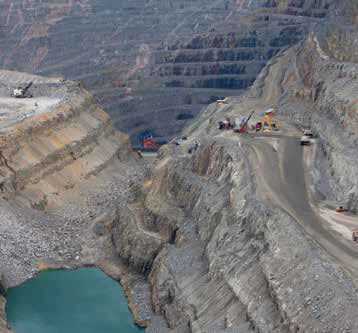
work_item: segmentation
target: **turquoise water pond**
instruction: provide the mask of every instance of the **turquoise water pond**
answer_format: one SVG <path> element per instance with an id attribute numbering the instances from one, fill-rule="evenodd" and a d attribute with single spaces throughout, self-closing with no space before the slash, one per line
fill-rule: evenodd
<path id="1" fill-rule="evenodd" d="M 8 320 L 15 333 L 115 333 L 135 333 L 144 331 L 133 323 L 133 317 L 128 308 L 127 301 L 121 286 L 98 269 L 94 268 L 83 268 L 72 271 L 63 270 L 42 272 L 34 278 L 15 288 L 8 290 L 6 310 Z"/>

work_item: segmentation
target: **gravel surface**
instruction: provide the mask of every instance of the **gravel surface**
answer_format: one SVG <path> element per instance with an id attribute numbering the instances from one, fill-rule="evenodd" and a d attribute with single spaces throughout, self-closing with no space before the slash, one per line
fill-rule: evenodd
<path id="1" fill-rule="evenodd" d="M 14 201 L 0 200 L 0 217 L 2 222 L 0 226 L 0 270 L 2 274 L 3 282 L 6 287 L 12 287 L 23 282 L 37 273 L 43 264 L 53 267 L 75 267 L 85 264 L 95 264 L 98 260 L 102 260 L 107 256 L 111 256 L 110 226 L 111 220 L 117 209 L 125 206 L 130 195 L 129 188 L 135 181 L 139 181 L 145 173 L 146 165 L 145 161 L 137 161 L 133 160 L 128 163 L 117 163 L 96 177 L 95 181 L 85 185 L 80 189 L 81 194 L 77 201 L 67 203 L 62 207 L 45 212 L 22 206 Z M 101 226 L 103 232 L 97 233 Z"/>

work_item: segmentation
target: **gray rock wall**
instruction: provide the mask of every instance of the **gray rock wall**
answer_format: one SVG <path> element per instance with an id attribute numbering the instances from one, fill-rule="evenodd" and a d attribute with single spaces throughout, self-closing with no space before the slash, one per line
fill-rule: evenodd
<path id="1" fill-rule="evenodd" d="M 278 112 L 287 117 L 300 128 L 311 128 L 318 137 L 317 143 L 319 147 L 316 151 L 316 165 L 311 175 L 317 192 L 321 199 L 326 199 L 330 202 L 347 207 L 353 212 L 357 212 L 358 204 L 358 180 L 356 174 L 356 162 L 358 157 L 356 147 L 358 140 L 358 123 L 357 104 L 355 93 L 358 89 L 357 80 L 358 67 L 356 62 L 345 60 L 339 61 L 329 47 L 332 36 L 332 31 L 325 27 L 317 26 L 304 43 L 298 45 L 274 58 L 260 74 L 251 92 L 253 96 L 263 99 L 274 105 L 278 104 Z M 335 17 L 326 23 L 329 28 L 333 23 L 340 29 L 347 32 L 351 30 L 353 39 L 357 31 L 356 26 L 348 25 L 349 19 L 339 25 Z M 357 50 L 336 45 L 339 50 L 349 59 L 353 60 Z"/>
<path id="2" fill-rule="evenodd" d="M 234 331 L 253 332 L 340 332 L 346 329 L 357 330 L 358 326 L 355 315 L 358 301 L 351 281 L 315 243 L 307 239 L 299 225 L 287 214 L 280 209 L 267 206 L 257 194 L 253 165 L 257 162 L 249 150 L 242 151 L 237 144 L 226 139 L 212 139 L 200 133 L 200 149 L 192 155 L 187 154 L 187 146 L 164 147 L 160 158 L 156 163 L 150 182 L 150 188 L 146 190 L 145 209 L 158 218 L 162 226 L 169 224 L 175 229 L 174 237 L 163 241 L 161 249 L 150 267 L 149 279 L 153 293 L 152 298 L 155 311 L 166 318 L 171 331 L 214 332 Z M 161 228 L 148 222 L 143 228 L 147 232 L 155 232 L 159 236 Z M 128 247 L 129 251 L 136 257 L 136 249 Z M 130 263 L 129 268 L 136 267 Z"/>

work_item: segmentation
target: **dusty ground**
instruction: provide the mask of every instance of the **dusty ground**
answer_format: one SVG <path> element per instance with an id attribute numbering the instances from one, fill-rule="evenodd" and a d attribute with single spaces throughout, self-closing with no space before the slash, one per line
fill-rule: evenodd
<path id="1" fill-rule="evenodd" d="M 7 287 L 12 287 L 21 283 L 46 266 L 66 266 L 93 265 L 111 255 L 110 224 L 117 209 L 120 205 L 125 205 L 130 195 L 129 191 L 132 180 L 140 178 L 139 173 L 143 171 L 138 163 L 138 168 L 117 162 L 112 169 L 108 168 L 108 173 L 102 183 L 94 181 L 70 194 L 67 202 L 63 202 L 63 206 L 48 210 L 46 213 L 30 209 L 14 202 L 2 202 L 1 207 L 2 214 L 1 235 L 2 241 L 0 246 L 2 255 L 0 259 L 3 281 Z"/>
<path id="2" fill-rule="evenodd" d="M 17 123 L 28 117 L 40 114 L 44 112 L 48 112 L 49 108 L 55 106 L 62 101 L 60 98 L 54 98 L 44 97 L 30 98 L 18 99 L 11 97 L 0 97 L 0 131 L 2 131 L 7 127 L 12 126 Z"/>
<path id="3" fill-rule="evenodd" d="M 269 133 L 254 133 L 247 135 L 234 134 L 233 131 L 218 133 L 218 137 L 223 137 L 230 141 L 237 141 L 239 149 L 253 151 L 259 163 L 254 164 L 256 177 L 260 195 L 270 206 L 277 206 L 282 208 L 293 217 L 303 226 L 306 233 L 321 245 L 332 257 L 336 259 L 338 264 L 344 266 L 346 270 L 352 274 L 356 284 L 358 283 L 358 265 L 356 259 L 358 255 L 358 246 L 352 242 L 352 235 L 351 231 L 358 228 L 358 216 L 336 213 L 333 207 L 328 208 L 326 202 L 319 202 L 314 193 L 309 193 L 312 189 L 307 182 L 311 179 L 313 152 L 316 148 L 317 141 L 310 146 L 301 146 L 299 141 L 302 134 L 301 130 L 291 125 L 284 116 L 278 115 L 280 130 Z M 268 107 L 261 101 L 247 99 L 244 103 L 233 102 L 226 115 L 221 112 L 213 118 L 217 120 L 229 116 L 239 117 L 243 115 L 248 115 L 252 111 L 256 111 L 249 124 L 254 124 L 262 119 L 261 115 Z"/>

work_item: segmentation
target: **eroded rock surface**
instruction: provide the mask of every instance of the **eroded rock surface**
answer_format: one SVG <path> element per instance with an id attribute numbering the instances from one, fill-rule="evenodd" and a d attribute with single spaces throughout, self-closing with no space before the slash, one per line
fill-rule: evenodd
<path id="1" fill-rule="evenodd" d="M 4 287 L 15 285 L 47 267 L 76 267 L 86 264 L 95 264 L 123 283 L 137 321 L 152 332 L 358 332 L 358 298 L 356 286 L 358 280 L 357 249 L 348 230 L 348 238 L 340 231 L 334 230 L 320 213 L 321 206 L 330 201 L 346 205 L 353 214 L 358 208 L 356 166 L 357 121 L 356 10 L 355 2 L 309 1 L 237 1 L 239 14 L 251 15 L 253 10 L 263 11 L 262 15 L 253 16 L 249 21 L 267 28 L 266 18 L 278 28 L 273 53 L 262 61 L 258 44 L 274 42 L 257 29 L 256 37 L 250 29 L 237 35 L 218 30 L 159 46 L 150 54 L 156 59 L 130 75 L 129 83 L 134 90 L 158 82 L 170 85 L 163 90 L 174 91 L 179 88 L 218 89 L 229 72 L 235 72 L 236 80 L 249 79 L 242 64 L 215 58 L 220 56 L 259 57 L 251 64 L 257 72 L 267 62 L 249 92 L 242 96 L 229 98 L 224 105 L 211 104 L 185 132 L 188 138 L 179 145 L 169 145 L 162 147 L 152 168 L 148 169 L 142 159 L 135 158 L 130 152 L 127 136 L 113 131 L 109 117 L 95 104 L 93 98 L 77 84 L 2 71 L 0 102 L 7 106 L 6 125 L 1 128 L 1 247 L 0 268 Z M 280 133 L 241 135 L 219 130 L 216 123 L 226 116 L 243 116 L 255 111 L 253 122 L 259 120 L 260 112 L 276 107 L 280 122 Z M 38 99 L 39 109 L 28 99 L 17 104 L 15 118 L 8 100 L 12 87 L 34 80 L 34 99 Z M 311 128 L 317 137 L 312 148 L 302 150 L 299 145 L 302 128 Z M 281 33 L 285 24 L 294 26 L 295 45 L 283 51 L 280 47 L 290 46 L 291 33 Z M 322 24 L 301 29 L 306 20 Z M 327 26 L 319 20 L 328 13 Z M 51 103 L 41 112 L 41 102 Z M 230 42 L 239 44 L 232 48 Z"/>
<path id="2" fill-rule="evenodd" d="M 358 269 L 356 263 L 357 249 L 351 238 L 331 227 L 330 223 L 320 215 L 321 206 L 330 203 L 331 207 L 340 203 L 354 213 L 357 209 L 356 187 L 358 182 L 356 175 L 357 108 L 355 94 L 357 87 L 354 39 L 356 35 L 355 1 L 348 1 L 343 4 L 337 2 L 325 26 L 316 26 L 302 42 L 275 56 L 261 72 L 252 89 L 242 97 L 228 99 L 228 105 L 211 105 L 185 133 L 190 138 L 179 146 L 171 145 L 162 148 L 151 175 L 143 187 L 144 198 L 134 200 L 148 218 L 138 219 L 142 229 L 165 239 L 159 246 L 153 237 L 150 247 L 161 249 L 151 267 L 148 277 L 152 287 L 154 310 L 166 318 L 167 324 L 156 318 L 147 331 L 192 332 L 337 332 L 358 330 L 356 314 L 358 307 L 357 283 Z M 260 134 L 245 136 L 217 130 L 217 122 L 226 116 L 248 115 L 254 109 L 253 123 L 260 119 L 258 114 L 272 107 L 277 108 L 280 122 L 280 133 L 272 135 Z M 315 143 L 309 150 L 300 148 L 299 139 L 304 128 L 311 128 L 316 136 Z M 339 38 L 340 43 L 333 47 L 332 38 L 338 38 L 331 30 L 333 22 L 345 38 Z M 352 215 L 353 223 L 358 226 L 357 217 Z M 200 142 L 199 149 L 193 149 L 195 142 Z M 338 14 L 343 16 L 337 21 Z"/>
<path id="3" fill-rule="evenodd" d="M 0 71 L 0 102 L 2 109 L 0 131 L 0 214 L 1 218 L 0 231 L 0 262 L 1 282 L 4 288 L 13 287 L 25 281 L 41 270 L 51 268 L 74 268 L 86 265 L 102 265 L 109 264 L 114 256 L 111 240 L 111 225 L 120 206 L 125 206 L 128 197 L 131 183 L 145 175 L 145 164 L 131 153 L 128 136 L 113 129 L 110 118 L 95 102 L 94 98 L 77 83 L 55 79 L 51 79 L 10 71 Z M 24 86 L 30 82 L 34 82 L 30 90 L 32 98 L 16 99 L 10 96 L 15 86 Z M 3 308 L 4 302 L 1 295 L 1 309 L 0 318 L 4 318 Z M 0 327 L 5 327 L 5 323 L 1 320 Z"/>
<path id="4" fill-rule="evenodd" d="M 317 27 L 304 42 L 287 51 L 273 61 L 262 72 L 253 89 L 253 95 L 262 99 L 267 103 L 278 103 L 280 112 L 302 128 L 311 128 L 319 137 L 319 147 L 316 151 L 317 156 L 316 163 L 311 174 L 318 196 L 336 203 L 340 203 L 356 213 L 358 204 L 357 191 L 358 182 L 355 174 L 357 154 L 356 150 L 357 138 L 357 101 L 354 93 L 357 89 L 357 55 L 358 49 L 355 42 L 358 29 L 355 20 L 357 9 L 354 1 L 348 1 L 344 4 L 339 3 L 324 27 Z M 338 30 L 346 35 L 334 44 L 333 40 Z"/>
<path id="5" fill-rule="evenodd" d="M 348 328 L 354 331 L 358 326 L 355 315 L 358 304 L 356 293 L 351 281 L 319 247 L 316 243 L 309 240 L 295 220 L 281 209 L 270 206 L 259 197 L 252 165 L 257 162 L 250 149 L 238 149 L 238 142 L 230 139 L 213 139 L 201 136 L 201 148 L 194 156 L 188 155 L 185 148 L 165 152 L 164 156 L 157 163 L 152 188 L 148 194 L 145 205 L 162 221 L 171 221 L 170 226 L 175 232 L 174 243 L 165 245 L 155 260 L 149 278 L 152 286 L 154 310 L 165 316 L 171 329 L 183 332 L 187 330 L 195 332 L 221 332 L 240 330 L 244 331 L 277 332 L 299 331 L 310 332 L 339 332 Z M 147 230 L 153 232 L 159 227 L 147 225 Z M 345 320 L 338 320 L 342 315 Z"/>

